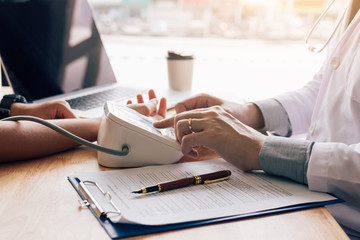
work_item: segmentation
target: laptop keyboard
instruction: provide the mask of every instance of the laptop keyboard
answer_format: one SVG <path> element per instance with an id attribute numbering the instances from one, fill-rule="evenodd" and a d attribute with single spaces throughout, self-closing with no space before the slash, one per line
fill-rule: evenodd
<path id="1" fill-rule="evenodd" d="M 71 108 L 80 110 L 85 111 L 93 108 L 100 107 L 104 105 L 105 101 L 110 100 L 115 100 L 130 99 L 134 97 L 138 94 L 142 94 L 146 92 L 138 89 L 122 87 L 118 87 L 116 88 L 115 88 L 87 95 L 71 99 L 65 100 L 70 104 Z"/>

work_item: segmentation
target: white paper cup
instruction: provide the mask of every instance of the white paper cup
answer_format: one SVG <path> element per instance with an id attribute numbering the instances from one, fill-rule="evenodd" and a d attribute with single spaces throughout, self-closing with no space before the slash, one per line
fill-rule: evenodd
<path id="1" fill-rule="evenodd" d="M 192 55 L 184 55 L 172 52 L 169 52 L 168 55 L 167 59 L 168 75 L 169 85 L 170 89 L 181 91 L 186 91 L 191 90 L 192 85 L 193 71 L 194 59 Z"/>

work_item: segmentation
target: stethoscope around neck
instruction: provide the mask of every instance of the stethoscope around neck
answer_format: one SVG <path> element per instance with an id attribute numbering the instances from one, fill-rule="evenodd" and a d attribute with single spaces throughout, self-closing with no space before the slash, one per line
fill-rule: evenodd
<path id="1" fill-rule="evenodd" d="M 328 38 L 325 42 L 324 44 L 319 47 L 311 46 L 313 45 L 309 44 L 309 40 L 311 37 L 315 29 L 318 25 L 323 19 L 329 10 L 330 8 L 336 0 L 332 0 L 321 14 L 314 24 L 313 25 L 308 34 L 306 39 L 305 40 L 305 44 L 307 47 L 311 52 L 320 53 L 328 44 L 334 35 L 340 25 L 341 22 L 344 17 L 346 9 L 344 10 L 338 19 L 336 24 L 333 30 Z"/>

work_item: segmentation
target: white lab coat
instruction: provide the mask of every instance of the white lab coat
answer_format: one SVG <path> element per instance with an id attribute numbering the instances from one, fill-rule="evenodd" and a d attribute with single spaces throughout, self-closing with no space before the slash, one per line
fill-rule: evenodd
<path id="1" fill-rule="evenodd" d="M 288 114 L 294 134 L 308 132 L 307 139 L 315 141 L 309 162 L 307 175 L 309 190 L 333 193 L 347 202 L 344 203 L 326 206 L 338 222 L 350 230 L 354 230 L 356 236 L 360 237 L 360 11 L 348 26 L 349 11 L 347 11 L 341 24 L 328 50 L 328 56 L 323 66 L 311 82 L 298 91 L 285 94 L 276 97 L 286 110 Z"/>

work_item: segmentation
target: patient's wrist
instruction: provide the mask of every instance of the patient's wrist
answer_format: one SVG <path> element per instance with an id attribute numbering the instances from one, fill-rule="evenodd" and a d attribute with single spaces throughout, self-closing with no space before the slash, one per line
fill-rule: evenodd
<path id="1" fill-rule="evenodd" d="M 27 108 L 26 104 L 22 103 L 14 103 L 11 105 L 10 112 L 10 116 L 25 115 L 26 113 L 26 106 Z"/>
<path id="2" fill-rule="evenodd" d="M 248 107 L 248 111 L 250 122 L 249 126 L 253 127 L 253 128 L 258 130 L 263 128 L 265 127 L 265 123 L 263 115 L 260 109 L 256 104 L 252 103 L 247 103 Z"/>

